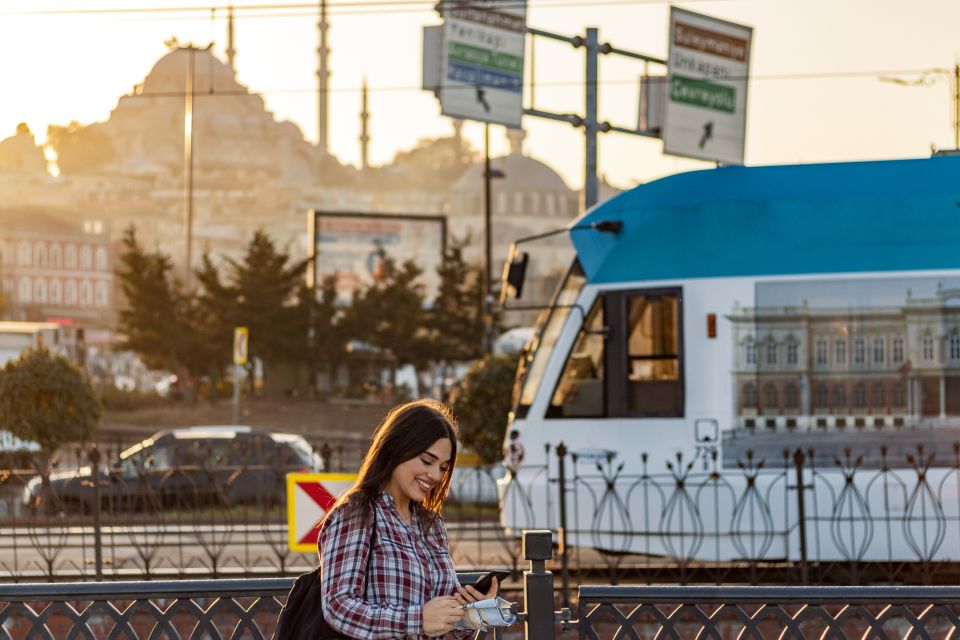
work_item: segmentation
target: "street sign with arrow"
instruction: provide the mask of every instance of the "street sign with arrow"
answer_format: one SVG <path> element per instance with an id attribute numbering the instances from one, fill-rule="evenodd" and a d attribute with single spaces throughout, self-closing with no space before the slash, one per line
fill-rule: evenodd
<path id="1" fill-rule="evenodd" d="M 442 115 L 519 128 L 521 123 L 526 23 L 526 3 L 497 0 L 445 0 L 438 5 L 444 19 L 440 86 L 439 95 Z"/>

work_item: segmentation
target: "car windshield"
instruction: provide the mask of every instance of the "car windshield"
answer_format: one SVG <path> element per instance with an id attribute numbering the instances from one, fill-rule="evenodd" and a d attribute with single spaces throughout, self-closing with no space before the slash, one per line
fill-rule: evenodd
<path id="1" fill-rule="evenodd" d="M 558 288 L 551 304 L 539 317 L 533 338 L 518 369 L 514 393 L 514 410 L 517 418 L 525 416 L 536 395 L 555 344 L 561 334 L 572 306 L 577 300 L 586 280 L 585 276 L 579 261 L 575 259 L 562 283 Z"/>

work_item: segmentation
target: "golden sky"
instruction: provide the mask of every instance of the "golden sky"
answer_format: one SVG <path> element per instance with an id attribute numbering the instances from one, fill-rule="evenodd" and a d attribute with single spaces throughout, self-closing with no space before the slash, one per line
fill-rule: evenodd
<path id="1" fill-rule="evenodd" d="M 885 74 L 916 80 L 921 69 L 951 69 L 960 51 L 960 0 L 704 0 L 676 5 L 754 27 L 747 129 L 746 163 L 759 164 L 926 156 L 932 143 L 943 149 L 953 145 L 950 84 L 947 74 L 933 74 L 930 86 L 907 87 L 879 81 Z M 167 50 L 163 43 L 172 36 L 204 46 L 212 40 L 221 56 L 226 45 L 226 1 L 144 0 L 132 1 L 0 0 L 0 137 L 12 135 L 18 122 L 25 121 L 41 141 L 48 125 L 106 120 L 120 95 L 129 92 Z M 439 22 L 429 1 L 412 0 L 331 0 L 331 149 L 343 162 L 358 163 L 359 88 L 365 75 L 370 86 L 371 161 L 382 164 L 423 137 L 447 134 L 452 128 L 431 94 L 419 90 L 421 26 Z M 238 80 L 263 96 L 278 118 L 294 121 L 311 141 L 316 137 L 316 14 L 307 8 L 237 9 L 236 35 Z M 665 58 L 669 3 L 657 0 L 530 0 L 528 25 L 572 35 L 597 26 L 603 42 Z M 600 172 L 622 186 L 703 164 L 662 155 L 659 141 L 607 133 L 600 140 Z M 536 52 L 536 107 L 561 112 L 582 111 L 583 52 L 564 45 L 542 41 Z M 526 117 L 527 150 L 556 167 L 574 188 L 582 185 L 583 133 L 566 125 Z M 601 59 L 600 117 L 625 127 L 636 125 L 638 62 L 609 57 Z M 57 14 L 63 10 L 172 8 L 199 7 L 199 11 Z M 497 153 L 507 149 L 503 128 L 495 127 L 492 139 Z M 477 147 L 481 144 L 482 127 L 472 124 L 464 129 Z M 256 6 L 279 5 L 281 0 L 258 0 Z"/>

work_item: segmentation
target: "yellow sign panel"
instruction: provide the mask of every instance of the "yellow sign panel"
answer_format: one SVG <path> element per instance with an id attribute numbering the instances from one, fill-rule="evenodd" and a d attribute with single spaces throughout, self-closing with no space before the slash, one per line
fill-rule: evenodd
<path id="1" fill-rule="evenodd" d="M 316 552 L 320 521 L 340 496 L 353 486 L 357 478 L 357 474 L 327 473 L 288 473 L 287 477 L 288 541 L 290 551 L 296 552 Z"/>
<path id="2" fill-rule="evenodd" d="M 248 360 L 249 340 L 249 331 L 247 327 L 235 327 L 233 345 L 233 360 L 235 365 L 246 365 Z"/>

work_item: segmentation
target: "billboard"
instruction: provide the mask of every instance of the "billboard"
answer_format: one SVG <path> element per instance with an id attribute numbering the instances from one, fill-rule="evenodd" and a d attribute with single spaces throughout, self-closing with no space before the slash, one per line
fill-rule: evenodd
<path id="1" fill-rule="evenodd" d="M 745 142 L 747 91 L 752 34 L 752 28 L 671 7 L 669 34 L 668 81 L 663 120 L 664 153 L 727 164 L 743 164 Z"/>
<path id="2" fill-rule="evenodd" d="M 437 269 L 441 265 L 446 244 L 446 217 L 439 215 L 392 214 L 323 211 L 313 210 L 308 218 L 311 255 L 309 276 L 311 285 L 316 287 L 326 277 L 333 274 L 337 276 L 338 299 L 346 302 L 352 299 L 354 292 L 375 282 L 381 274 L 382 262 L 379 257 L 380 249 L 399 264 L 412 259 L 422 270 L 421 280 L 425 290 L 425 303 L 430 304 L 436 297 L 440 282 Z"/>
<path id="3" fill-rule="evenodd" d="M 504 2 L 500 0 L 447 0 L 439 5 L 444 18 L 441 68 L 440 98 L 442 115 L 519 128 L 521 124 L 526 24 L 526 1 Z"/>

